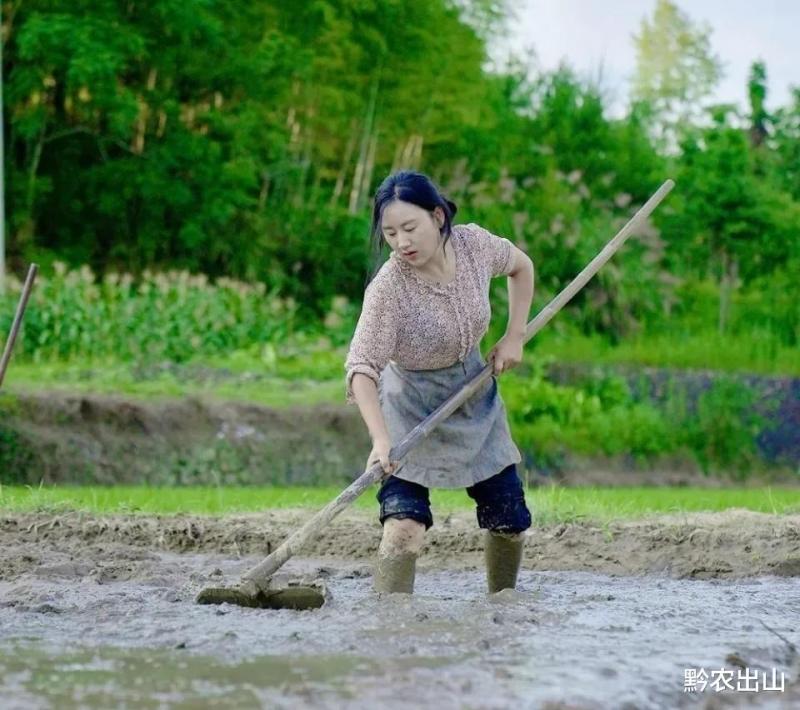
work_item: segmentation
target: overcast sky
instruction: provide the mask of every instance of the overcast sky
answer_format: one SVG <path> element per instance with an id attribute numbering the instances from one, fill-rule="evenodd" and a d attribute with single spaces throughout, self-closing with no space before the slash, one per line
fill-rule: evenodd
<path id="1" fill-rule="evenodd" d="M 501 58 L 509 46 L 517 50 L 533 46 L 543 69 L 555 69 L 562 57 L 582 75 L 596 78 L 601 73 L 602 85 L 613 102 L 612 113 L 623 113 L 627 104 L 629 81 L 635 67 L 635 52 L 631 36 L 639 30 L 643 17 L 652 17 L 655 0 L 519 0 L 521 7 L 517 22 L 512 22 L 512 37 L 493 47 L 493 56 Z M 744 109 L 747 105 L 746 85 L 750 64 L 760 58 L 766 62 L 768 75 L 768 109 L 788 103 L 790 85 L 800 86 L 800 0 L 679 0 L 675 3 L 696 23 L 707 23 L 711 28 L 711 47 L 722 58 L 725 74 L 717 89 L 714 101 L 738 103 Z"/>

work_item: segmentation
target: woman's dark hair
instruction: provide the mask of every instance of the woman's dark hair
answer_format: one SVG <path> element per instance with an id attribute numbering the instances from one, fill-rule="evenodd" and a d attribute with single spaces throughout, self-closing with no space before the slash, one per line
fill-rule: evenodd
<path id="1" fill-rule="evenodd" d="M 443 196 L 437 187 L 428 176 L 418 172 L 403 170 L 389 175 L 382 183 L 375 193 L 371 229 L 371 241 L 372 261 L 367 283 L 372 280 L 380 268 L 382 249 L 385 242 L 381 227 L 383 212 L 387 205 L 396 200 L 411 203 L 432 213 L 436 207 L 440 207 L 444 214 L 444 223 L 440 230 L 443 237 L 443 247 L 451 236 L 452 220 L 457 211 L 456 204 Z"/>

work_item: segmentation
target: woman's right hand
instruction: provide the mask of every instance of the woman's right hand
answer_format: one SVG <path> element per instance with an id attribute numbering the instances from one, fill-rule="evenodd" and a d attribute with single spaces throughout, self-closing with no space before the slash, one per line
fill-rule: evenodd
<path id="1" fill-rule="evenodd" d="M 389 439 L 380 438 L 374 440 L 372 449 L 367 460 L 366 468 L 368 469 L 375 463 L 380 462 L 384 470 L 384 478 L 392 474 L 396 469 L 396 462 L 389 462 L 389 454 L 392 445 Z"/>

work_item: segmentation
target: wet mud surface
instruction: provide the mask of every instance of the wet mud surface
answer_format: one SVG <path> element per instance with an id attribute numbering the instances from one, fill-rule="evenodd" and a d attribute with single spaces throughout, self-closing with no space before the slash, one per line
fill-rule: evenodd
<path id="1" fill-rule="evenodd" d="M 371 588 L 371 565 L 381 531 L 370 515 L 354 512 L 342 517 L 301 557 L 289 561 L 275 581 L 323 579 L 331 595 L 322 609 L 300 612 L 195 605 L 194 599 L 203 586 L 233 582 L 309 513 L 305 511 L 272 511 L 264 515 L 223 518 L 0 514 L 0 704 L 3 708 L 126 707 L 315 708 L 432 707 L 443 708 L 800 707 L 800 516 L 768 516 L 741 511 L 660 518 L 601 526 L 584 523 L 531 529 L 518 590 L 487 596 L 478 531 L 470 515 L 458 514 L 431 529 L 420 560 L 415 595 L 376 595 Z M 741 667 L 785 676 L 785 692 L 683 691 L 685 669 L 737 669 Z"/>

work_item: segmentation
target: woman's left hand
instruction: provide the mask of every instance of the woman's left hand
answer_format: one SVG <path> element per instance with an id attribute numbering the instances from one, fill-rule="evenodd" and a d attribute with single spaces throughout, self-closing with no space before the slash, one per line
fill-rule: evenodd
<path id="1" fill-rule="evenodd" d="M 523 354 L 524 336 L 506 333 L 497 343 L 488 354 L 487 360 L 492 361 L 494 365 L 494 374 L 496 375 L 513 368 L 517 366 L 521 363 Z"/>

